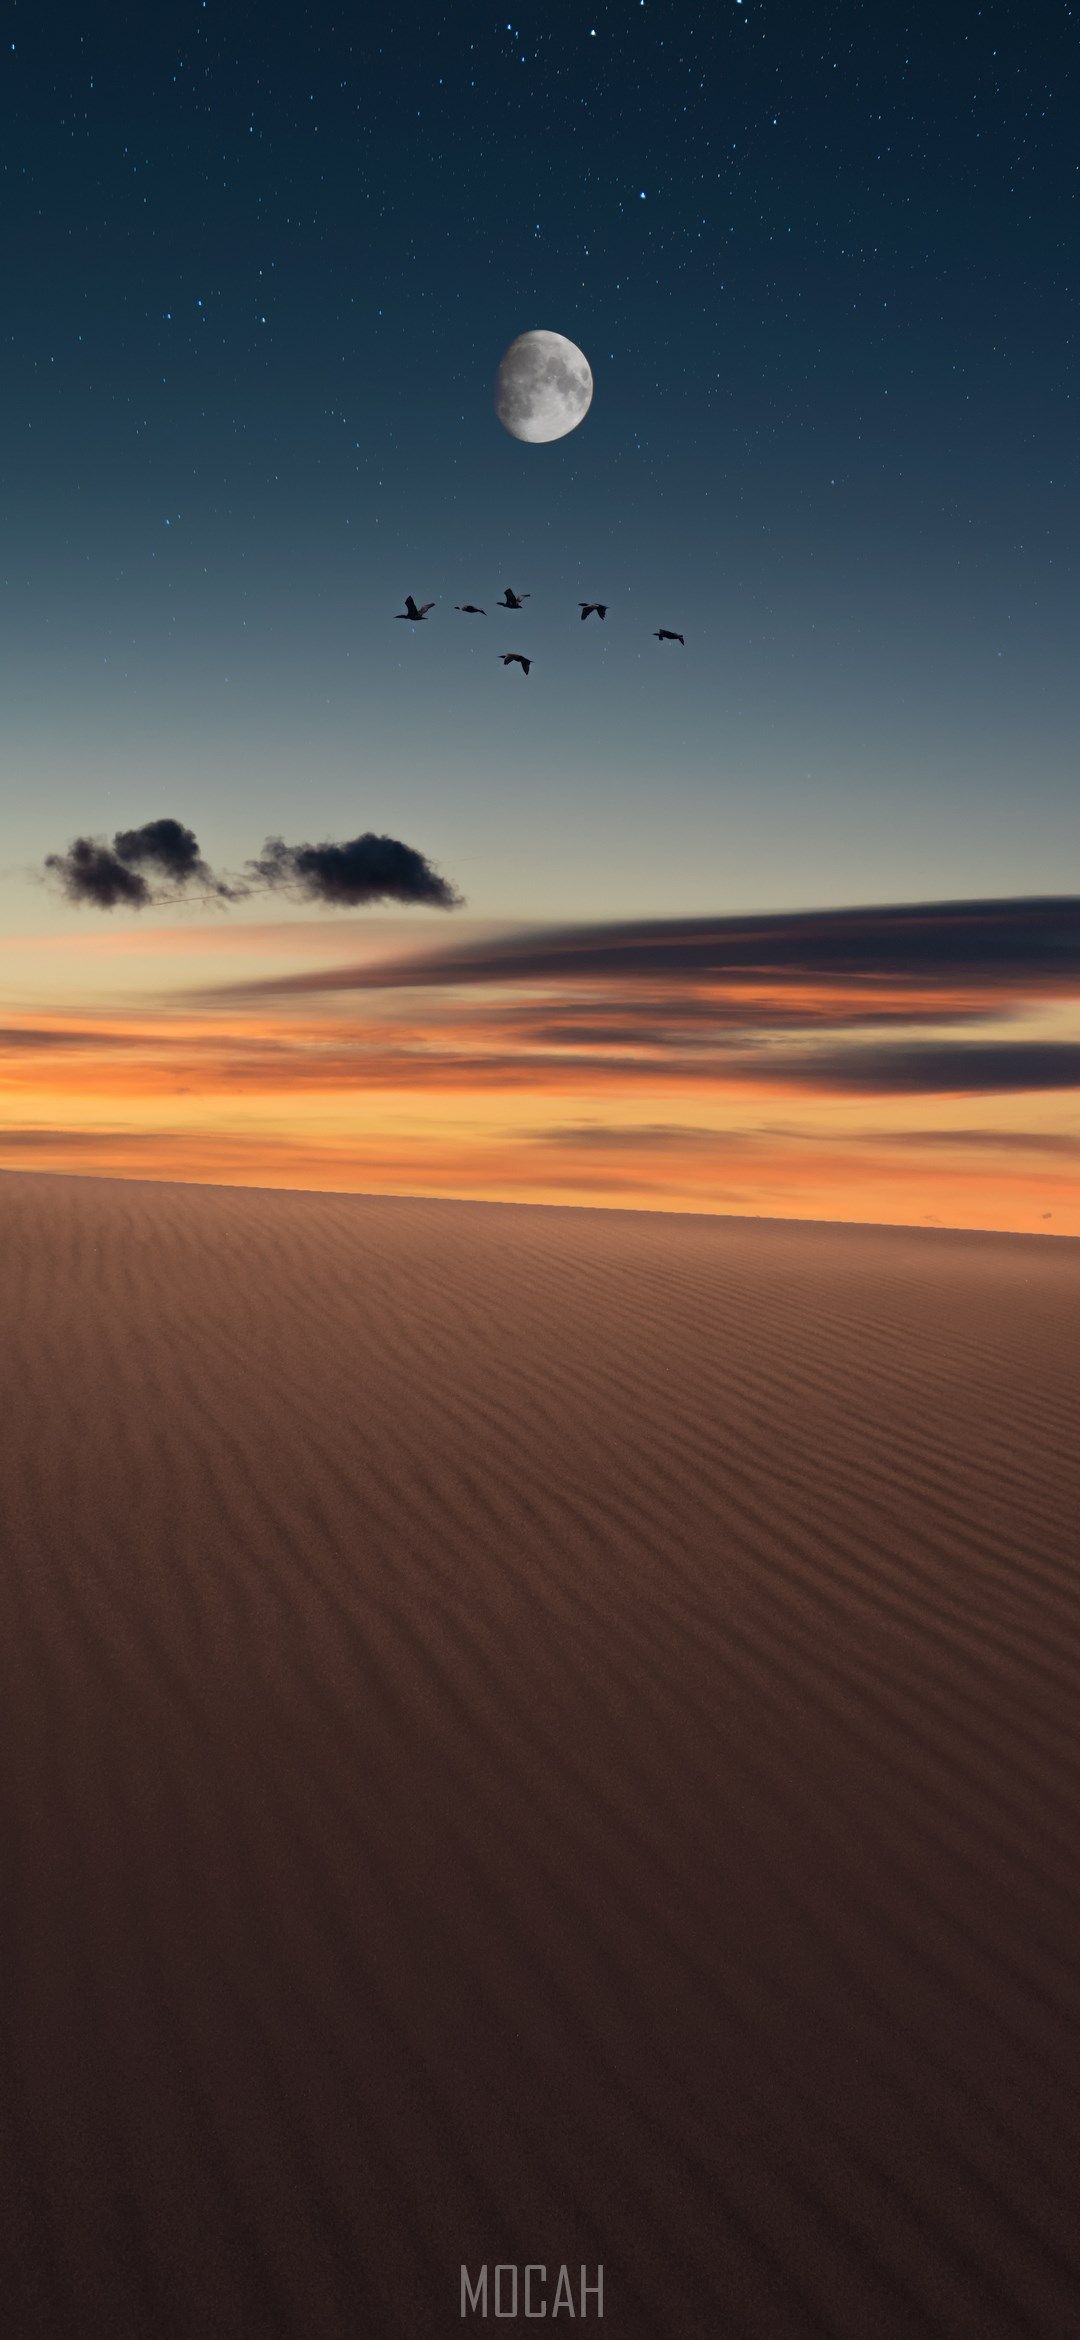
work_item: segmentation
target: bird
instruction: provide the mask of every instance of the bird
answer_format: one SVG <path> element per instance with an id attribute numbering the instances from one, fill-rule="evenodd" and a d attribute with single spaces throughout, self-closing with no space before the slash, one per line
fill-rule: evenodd
<path id="1" fill-rule="evenodd" d="M 395 618 L 410 620 L 415 622 L 424 619 L 429 611 L 434 608 L 435 602 L 431 601 L 418 607 L 415 602 L 413 596 L 410 594 L 405 597 L 406 605 L 403 611 L 395 614 Z"/>
<path id="2" fill-rule="evenodd" d="M 666 629 L 657 629 L 654 637 L 661 641 L 676 641 L 685 646 L 683 634 Z"/>
<path id="3" fill-rule="evenodd" d="M 486 611 L 477 605 L 454 605 L 456 610 L 463 614 L 482 614 L 486 615 Z"/>
<path id="4" fill-rule="evenodd" d="M 521 609 L 524 600 L 530 598 L 530 594 L 519 595 L 509 588 L 505 588 L 505 599 L 497 605 L 507 609 L 517 610 Z"/>
<path id="5" fill-rule="evenodd" d="M 582 623 L 586 620 L 589 615 L 595 612 L 601 620 L 606 619 L 607 605 L 582 602 L 579 605 Z"/>
<path id="6" fill-rule="evenodd" d="M 501 662 L 507 667 L 512 663 L 516 663 L 521 666 L 525 675 L 527 676 L 532 662 L 530 658 L 519 653 L 501 654 Z"/>

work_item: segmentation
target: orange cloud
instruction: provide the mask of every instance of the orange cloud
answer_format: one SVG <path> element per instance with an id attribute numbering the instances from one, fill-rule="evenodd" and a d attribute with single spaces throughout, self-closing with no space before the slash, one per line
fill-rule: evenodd
<path id="1" fill-rule="evenodd" d="M 152 1177 L 774 1214 L 1078 1232 L 1075 1093 L 1080 1086 L 1080 917 L 1075 904 L 1019 903 L 794 915 L 765 921 L 686 921 L 541 933 L 460 929 L 443 949 L 403 952 L 399 932 L 347 966 L 295 968 L 295 922 L 260 931 L 255 965 L 287 953 L 291 964 L 268 981 L 106 1007 L 0 1014 L 0 1096 L 9 1130 L 0 1161 Z"/>

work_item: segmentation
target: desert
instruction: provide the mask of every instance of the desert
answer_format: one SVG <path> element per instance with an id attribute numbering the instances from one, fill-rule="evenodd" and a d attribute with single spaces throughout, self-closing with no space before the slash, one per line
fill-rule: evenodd
<path id="1" fill-rule="evenodd" d="M 604 2329 L 629 2338 L 1064 2334 L 1076 2324 L 1074 2021 L 1080 1245 L 1019 1236 L 247 1190 L 13 1172 L 0 1177 L 5 1923 L 1 2188 L 11 2229 L 3 2322 L 13 2334 L 429 2335 L 460 2329 L 460 2267 L 531 2264 L 604 2267 Z"/>

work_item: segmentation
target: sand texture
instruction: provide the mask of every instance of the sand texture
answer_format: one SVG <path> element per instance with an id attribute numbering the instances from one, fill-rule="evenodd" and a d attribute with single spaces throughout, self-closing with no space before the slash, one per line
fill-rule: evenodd
<path id="1" fill-rule="evenodd" d="M 0 1667 L 5 1973 L 0 2009 L 0 2206 L 9 2237 L 0 2326 L 7 2334 L 183 2340 L 417 2340 L 460 2331 L 459 2264 L 603 2262 L 611 2340 L 977 2340 L 1080 2332 L 1076 2073 L 1080 1753 L 1080 1244 L 1038 1239 L 226 1190 L 17 1174 L 0 1176 Z"/>

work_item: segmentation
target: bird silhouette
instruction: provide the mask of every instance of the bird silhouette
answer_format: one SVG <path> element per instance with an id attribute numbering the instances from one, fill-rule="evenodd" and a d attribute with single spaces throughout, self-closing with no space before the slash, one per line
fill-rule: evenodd
<path id="1" fill-rule="evenodd" d="M 410 593 L 405 598 L 406 605 L 404 611 L 394 614 L 396 618 L 417 622 L 424 619 L 429 611 L 434 608 L 435 602 L 431 601 L 423 605 L 417 606 L 413 597 Z"/>
<path id="2" fill-rule="evenodd" d="M 501 661 L 507 668 L 512 662 L 520 665 L 527 677 L 532 663 L 530 658 L 519 653 L 501 654 Z"/>
<path id="3" fill-rule="evenodd" d="M 666 629 L 658 629 L 655 633 L 655 638 L 661 641 L 676 641 L 684 646 L 684 639 L 683 634 Z"/>
<path id="4" fill-rule="evenodd" d="M 456 610 L 463 614 L 486 614 L 486 611 L 477 605 L 454 605 Z"/>
<path id="5" fill-rule="evenodd" d="M 518 595 L 509 588 L 505 588 L 505 599 L 497 605 L 507 609 L 520 610 L 524 600 L 532 596 L 528 594 Z"/>
<path id="6" fill-rule="evenodd" d="M 606 618 L 608 605 L 596 604 L 581 602 L 579 605 L 582 623 L 586 620 L 589 615 L 595 612 L 602 621 Z"/>

